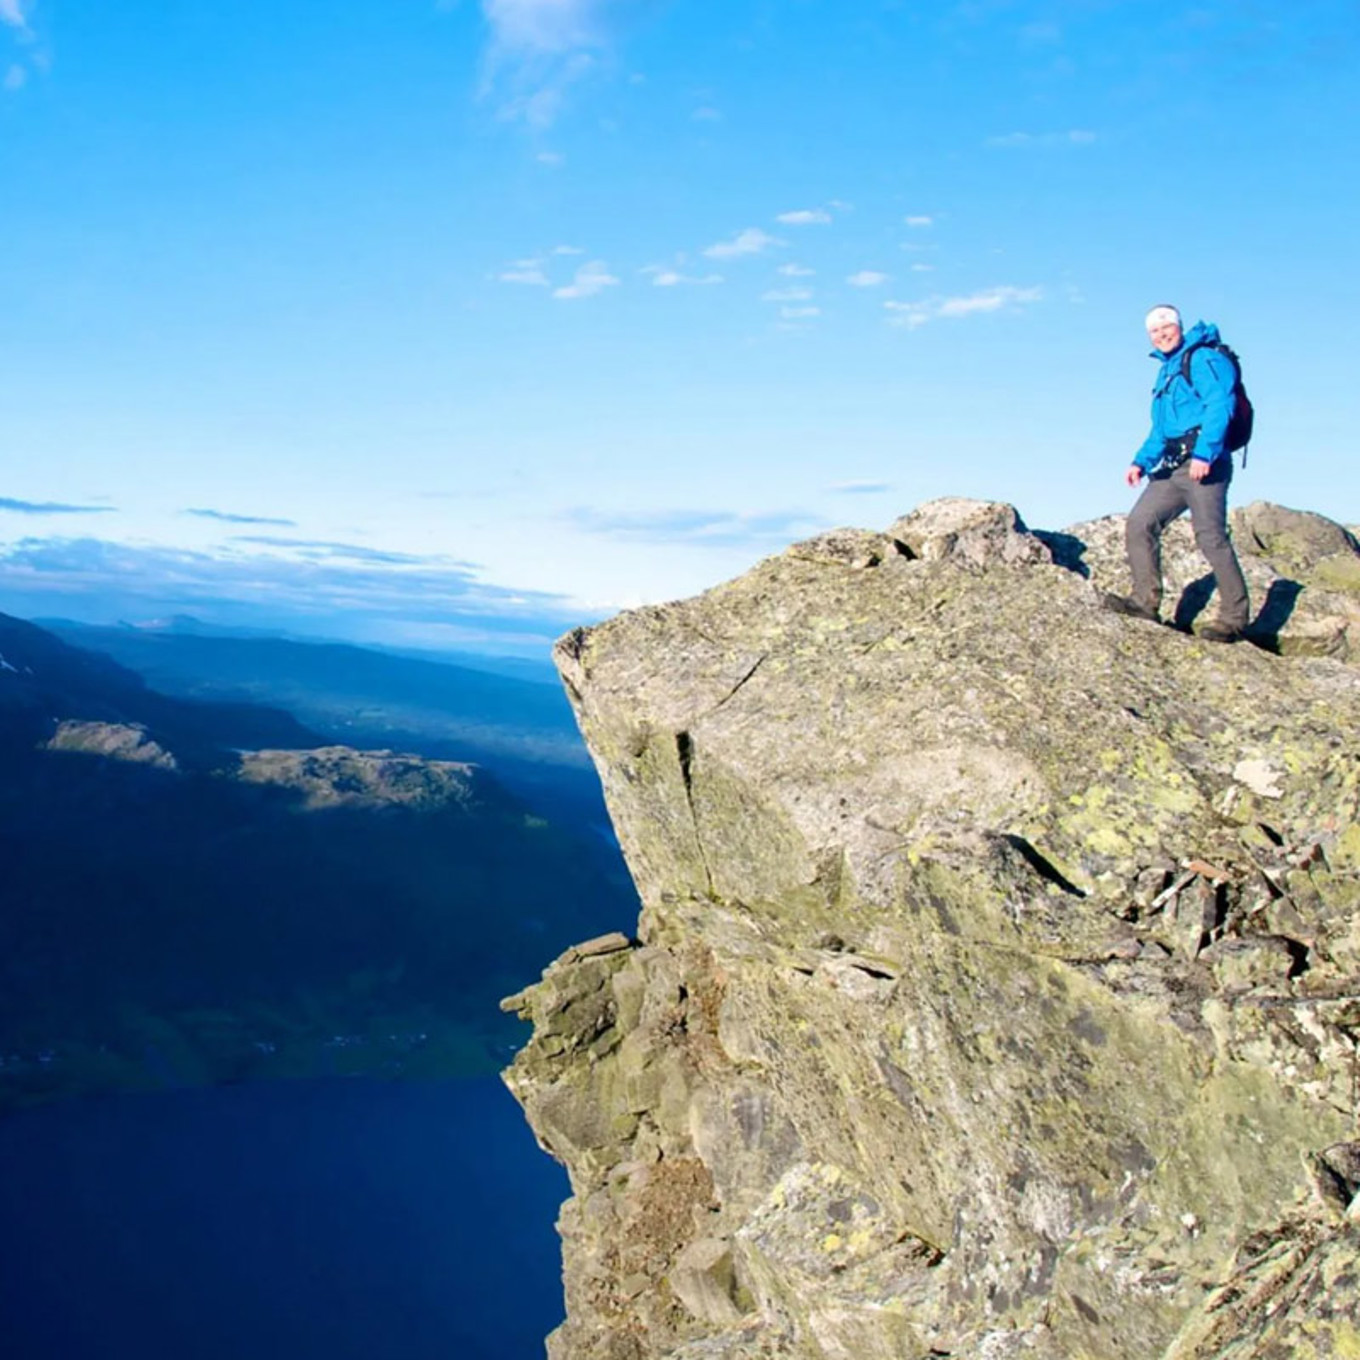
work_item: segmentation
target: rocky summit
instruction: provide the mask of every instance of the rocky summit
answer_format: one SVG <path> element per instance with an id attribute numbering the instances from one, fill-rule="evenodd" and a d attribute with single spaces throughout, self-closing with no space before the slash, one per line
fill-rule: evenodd
<path id="1" fill-rule="evenodd" d="M 568 1320 L 548 1341 L 553 1360 L 735 1360 L 739 1357 L 1165 1360 L 1360 1356 L 1360 1059 L 1360 553 L 1351 532 L 1318 516 L 1258 504 L 1235 513 L 1234 530 L 1257 610 L 1252 644 L 1214 645 L 1191 632 L 1213 597 L 1186 526 L 1174 526 L 1165 545 L 1173 629 L 1103 610 L 1101 591 L 1126 589 L 1119 520 L 1031 533 L 1010 506 L 955 500 L 927 504 L 880 533 L 843 529 L 800 544 L 695 599 L 631 612 L 560 640 L 556 655 L 644 905 L 635 939 L 610 935 L 570 950 L 506 1005 L 535 1027 L 507 1076 L 543 1147 L 567 1166 L 574 1194 L 561 1213 Z"/>

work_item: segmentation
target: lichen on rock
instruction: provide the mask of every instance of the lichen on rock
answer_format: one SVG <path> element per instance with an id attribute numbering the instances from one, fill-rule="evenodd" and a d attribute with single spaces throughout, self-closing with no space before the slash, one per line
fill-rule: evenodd
<path id="1" fill-rule="evenodd" d="M 535 1030 L 506 1076 L 544 1147 L 566 1165 L 574 1192 L 561 1217 L 568 1318 L 548 1344 L 553 1360 L 963 1356 L 1199 1360 L 1273 1354 L 1345 1355 L 1360 1329 L 1356 1297 L 1356 1056 L 1360 1025 L 1360 677 L 1352 666 L 1347 531 L 1273 506 L 1240 511 L 1238 545 L 1259 600 L 1291 598 L 1256 646 L 1222 647 L 1102 611 L 1098 590 L 1119 588 L 1118 523 L 1036 534 L 1011 507 L 954 500 L 924 506 L 880 534 L 845 529 L 790 549 L 696 599 L 632 612 L 563 639 L 556 654 L 644 906 L 637 933 L 571 950 L 509 1003 Z M 1207 592 L 1168 551 L 1177 606 L 1201 609 Z"/>

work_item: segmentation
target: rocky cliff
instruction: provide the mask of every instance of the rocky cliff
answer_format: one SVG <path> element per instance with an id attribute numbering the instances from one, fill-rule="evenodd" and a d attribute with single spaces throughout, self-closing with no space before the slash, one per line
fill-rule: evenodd
<path id="1" fill-rule="evenodd" d="M 533 1037 L 506 1075 L 544 1147 L 567 1166 L 574 1194 L 561 1214 L 568 1320 L 548 1342 L 553 1360 L 836 1357 L 1121 1358 L 1360 1356 L 1357 1062 L 1360 1009 L 1360 677 L 1360 555 L 1349 532 L 1318 517 L 1261 505 L 1237 513 L 1236 536 L 1257 606 L 1256 645 L 1226 647 L 1101 610 L 1097 591 L 1124 586 L 1117 519 L 1036 535 L 1007 507 L 948 500 L 923 507 L 882 533 L 842 530 L 797 546 L 698 598 L 634 612 L 562 639 L 556 654 L 644 905 L 635 940 L 608 936 L 570 951 L 506 1005 L 534 1024 Z M 1180 525 L 1166 550 L 1178 622 L 1190 627 L 1212 591 Z"/>

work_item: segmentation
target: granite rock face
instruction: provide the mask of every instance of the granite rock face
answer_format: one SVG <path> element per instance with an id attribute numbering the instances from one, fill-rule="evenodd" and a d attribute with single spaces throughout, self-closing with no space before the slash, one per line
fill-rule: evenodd
<path id="1" fill-rule="evenodd" d="M 1290 655 L 1325 655 L 1360 663 L 1360 552 L 1354 532 L 1317 514 L 1256 502 L 1230 512 L 1232 532 L 1250 592 L 1253 616 L 1249 634 L 1260 645 Z M 1189 519 L 1182 518 L 1169 528 L 1162 543 L 1166 582 L 1163 616 L 1185 626 L 1212 615 L 1213 578 L 1195 546 Z M 1053 544 L 1056 557 L 1083 572 L 1101 589 L 1120 591 L 1128 588 L 1123 545 L 1124 516 L 1112 516 L 1077 526 L 1060 535 L 1044 536 Z"/>
<path id="2" fill-rule="evenodd" d="M 1034 535 L 1011 507 L 950 500 L 927 505 L 880 533 L 844 529 L 795 547 L 696 599 L 630 613 L 561 640 L 556 654 L 644 905 L 635 941 L 611 935 L 568 952 L 507 1005 L 535 1026 L 507 1076 L 543 1146 L 567 1166 L 574 1194 L 561 1214 L 568 1319 L 548 1342 L 552 1360 L 955 1357 L 1128 1360 L 1360 1355 L 1360 1144 L 1356 1140 L 1360 947 L 1360 672 L 1351 667 L 1354 540 L 1327 520 L 1261 505 L 1240 513 L 1237 541 L 1258 600 L 1291 593 L 1289 616 L 1272 619 L 1265 647 L 1218 645 L 1100 609 L 1099 589 L 1121 589 L 1117 521 Z M 1177 589 L 1204 573 L 1171 543 L 1166 562 Z"/>

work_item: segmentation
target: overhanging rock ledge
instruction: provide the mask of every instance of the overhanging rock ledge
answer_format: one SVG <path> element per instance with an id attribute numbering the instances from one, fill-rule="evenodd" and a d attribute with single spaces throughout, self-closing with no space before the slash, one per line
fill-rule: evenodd
<path id="1" fill-rule="evenodd" d="M 1360 555 L 1349 532 L 1317 516 L 1259 504 L 1236 513 L 1235 532 L 1268 647 L 1225 647 L 1101 610 L 1097 589 L 1123 589 L 1118 520 L 1031 534 L 1010 506 L 953 500 L 927 504 L 881 533 L 843 529 L 792 548 L 698 598 L 630 613 L 561 640 L 556 654 L 644 905 L 635 940 L 611 936 L 571 951 L 507 1004 L 533 1023 L 533 1037 L 506 1074 L 542 1145 L 567 1166 L 574 1194 L 561 1214 L 568 1320 L 548 1341 L 553 1360 L 956 1357 L 1118 1360 L 1360 1356 L 1356 1037 L 1360 1034 L 1360 676 Z M 1168 534 L 1169 596 L 1186 622 L 1209 598 L 1186 528 Z"/>

